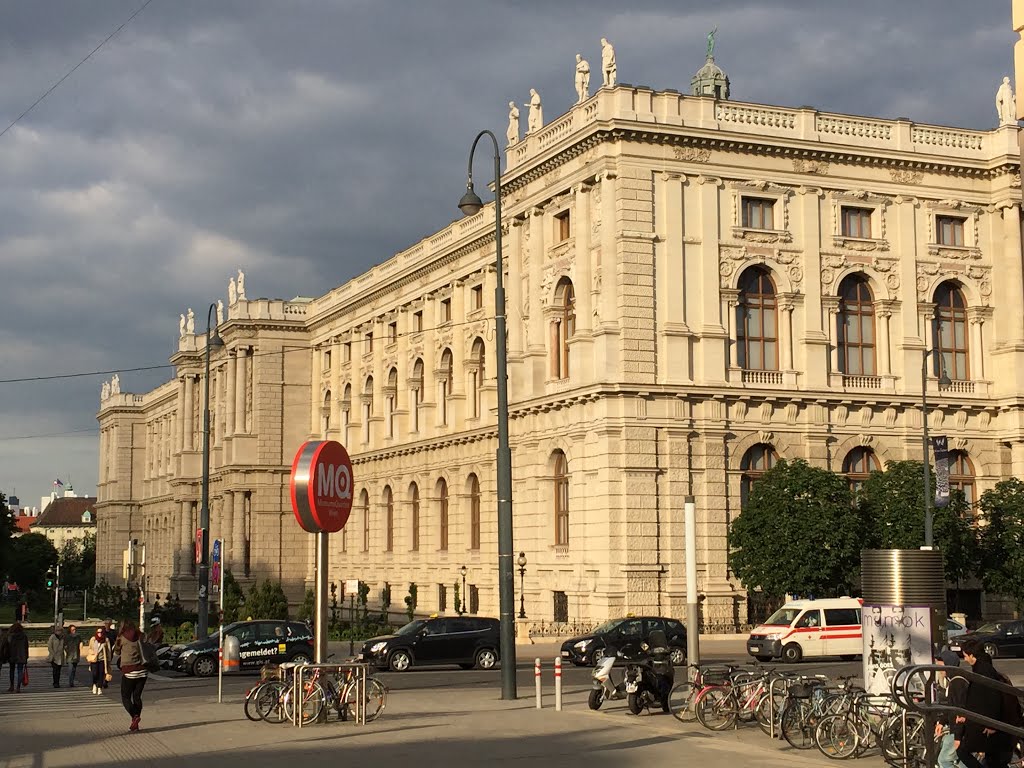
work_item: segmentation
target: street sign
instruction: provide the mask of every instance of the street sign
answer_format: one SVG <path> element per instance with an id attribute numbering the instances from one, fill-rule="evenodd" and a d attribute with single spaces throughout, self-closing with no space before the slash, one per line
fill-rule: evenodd
<path id="1" fill-rule="evenodd" d="M 212 560 L 211 583 L 212 592 L 220 592 L 221 563 L 222 557 L 222 539 L 215 539 L 212 544 Z"/>
<path id="2" fill-rule="evenodd" d="M 351 579 L 344 581 L 344 594 L 348 596 L 357 595 L 358 591 L 359 581 L 357 580 Z"/>
<path id="3" fill-rule="evenodd" d="M 351 460 L 345 448 L 337 441 L 308 441 L 298 449 L 293 463 L 290 486 L 292 506 L 296 519 L 303 530 L 313 533 L 332 533 L 340 531 L 348 521 L 352 505 L 352 469 Z"/>

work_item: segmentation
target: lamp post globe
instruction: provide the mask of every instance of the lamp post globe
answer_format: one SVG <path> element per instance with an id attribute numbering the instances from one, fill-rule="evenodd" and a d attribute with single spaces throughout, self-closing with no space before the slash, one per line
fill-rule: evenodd
<path id="1" fill-rule="evenodd" d="M 459 209 L 464 215 L 469 216 L 475 215 L 482 209 L 483 203 L 481 199 L 475 192 L 473 188 L 472 182 L 469 182 L 466 193 L 463 195 L 458 204 Z"/>

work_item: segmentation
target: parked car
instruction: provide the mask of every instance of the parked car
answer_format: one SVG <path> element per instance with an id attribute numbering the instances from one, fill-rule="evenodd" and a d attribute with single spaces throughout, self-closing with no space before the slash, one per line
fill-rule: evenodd
<path id="1" fill-rule="evenodd" d="M 994 658 L 1002 656 L 1011 657 L 1024 655 L 1024 621 L 1013 620 L 1002 622 L 991 622 L 956 638 L 949 643 L 950 649 L 962 655 L 962 643 L 969 638 L 978 640 L 982 643 L 985 651 Z"/>
<path id="2" fill-rule="evenodd" d="M 609 620 L 588 634 L 566 640 L 561 647 L 561 657 L 578 666 L 590 666 L 594 665 L 601 649 L 610 646 L 620 648 L 625 645 L 648 641 L 651 633 L 660 630 L 664 632 L 669 644 L 671 661 L 675 665 L 685 664 L 687 656 L 687 637 L 685 624 L 677 620 L 664 617 L 640 617 L 628 616 L 622 618 Z"/>
<path id="3" fill-rule="evenodd" d="M 294 662 L 299 663 L 309 662 L 313 655 L 313 636 L 305 623 L 279 620 L 240 621 L 224 627 L 224 637 L 231 636 L 238 638 L 240 655 L 239 670 L 254 669 L 268 663 Z M 214 675 L 217 671 L 218 647 L 218 636 L 216 632 L 209 637 L 186 644 L 173 646 L 161 659 L 162 667 L 201 677 Z"/>
<path id="4" fill-rule="evenodd" d="M 968 633 L 969 631 L 966 626 L 952 619 L 947 618 L 947 640 L 951 640 L 955 638 Z"/>
<path id="5" fill-rule="evenodd" d="M 415 620 L 398 629 L 394 634 L 375 637 L 365 641 L 357 658 L 379 668 L 400 672 L 414 666 L 457 665 L 464 669 L 476 667 L 485 670 L 493 669 L 499 661 L 499 621 L 493 618 L 465 616 L 453 617 L 434 616 L 428 619 Z"/>

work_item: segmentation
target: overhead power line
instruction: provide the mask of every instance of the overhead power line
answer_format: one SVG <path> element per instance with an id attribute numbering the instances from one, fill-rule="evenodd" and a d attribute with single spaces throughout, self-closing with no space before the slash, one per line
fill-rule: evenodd
<path id="1" fill-rule="evenodd" d="M 123 29 L 154 0 L 147 0 L 143 4 L 81 60 L 58 80 L 31 105 L 0 132 L 0 138 L 4 135 L 53 92 L 78 69 Z"/>

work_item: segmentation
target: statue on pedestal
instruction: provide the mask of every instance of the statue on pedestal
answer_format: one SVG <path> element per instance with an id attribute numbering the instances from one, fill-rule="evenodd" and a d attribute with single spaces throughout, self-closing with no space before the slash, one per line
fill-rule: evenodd
<path id="1" fill-rule="evenodd" d="M 110 386 L 109 382 L 105 381 L 101 384 L 101 402 L 104 402 L 109 399 L 110 395 Z"/>
<path id="2" fill-rule="evenodd" d="M 1013 125 L 1017 125 L 1017 113 L 1015 96 L 1010 81 L 1009 77 L 1004 77 L 997 91 L 996 98 L 996 107 L 1000 122 L 1000 126 Z"/>
<path id="3" fill-rule="evenodd" d="M 189 308 L 187 312 L 187 323 L 186 328 L 187 334 L 191 335 L 195 335 L 195 317 L 192 308 Z"/>
<path id="4" fill-rule="evenodd" d="M 606 38 L 601 38 L 602 54 L 603 87 L 613 87 L 615 84 L 617 72 L 615 53 L 613 46 Z"/>
<path id="5" fill-rule="evenodd" d="M 589 96 L 590 69 L 589 64 L 580 53 L 576 53 L 575 80 L 575 86 L 577 94 L 577 104 L 585 101 Z"/>
<path id="6" fill-rule="evenodd" d="M 110 385 L 110 391 L 111 395 L 115 395 L 120 394 L 120 384 L 119 375 L 115 373 L 112 378 Z"/>
<path id="7" fill-rule="evenodd" d="M 531 98 L 530 102 L 524 105 L 529 107 L 528 126 L 527 133 L 532 133 L 541 129 L 543 125 L 543 118 L 541 98 L 536 89 L 530 88 Z"/>
<path id="8" fill-rule="evenodd" d="M 186 319 L 184 314 L 179 314 L 179 338 L 184 337 L 186 333 Z"/>
<path id="9" fill-rule="evenodd" d="M 707 35 L 707 44 L 706 59 L 713 59 L 715 43 L 715 38 L 717 31 L 717 26 Z"/>
<path id="10" fill-rule="evenodd" d="M 223 324 L 224 320 L 224 305 L 222 300 L 218 300 L 216 306 L 216 321 L 218 327 Z"/>
<path id="11" fill-rule="evenodd" d="M 228 305 L 233 306 L 236 304 L 238 299 L 235 282 L 235 278 L 233 277 L 229 279 L 228 292 Z"/>
<path id="12" fill-rule="evenodd" d="M 244 283 L 245 279 L 244 273 L 240 268 L 238 271 L 237 286 L 238 298 L 241 302 L 246 300 L 245 287 Z"/>
<path id="13" fill-rule="evenodd" d="M 520 113 L 514 101 L 509 101 L 509 122 L 507 130 L 507 145 L 511 146 L 519 142 L 519 123 Z"/>

